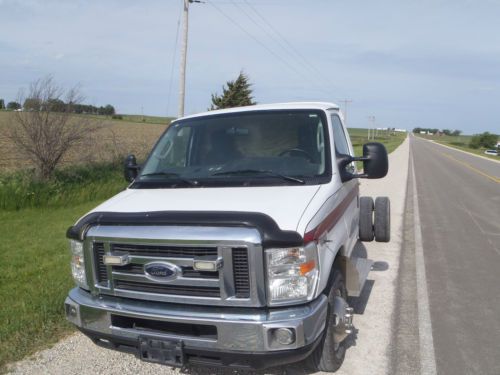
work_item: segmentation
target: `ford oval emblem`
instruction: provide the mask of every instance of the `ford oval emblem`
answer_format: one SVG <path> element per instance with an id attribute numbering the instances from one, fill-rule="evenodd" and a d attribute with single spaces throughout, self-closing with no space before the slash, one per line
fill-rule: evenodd
<path id="1" fill-rule="evenodd" d="M 144 266 L 144 272 L 146 277 L 150 279 L 155 281 L 162 282 L 170 280 L 176 277 L 179 269 L 176 265 L 164 262 L 152 262 L 154 263 L 149 263 Z"/>

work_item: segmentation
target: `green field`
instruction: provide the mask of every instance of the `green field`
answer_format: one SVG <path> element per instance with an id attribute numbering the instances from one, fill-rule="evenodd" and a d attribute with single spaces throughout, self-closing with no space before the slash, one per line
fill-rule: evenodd
<path id="1" fill-rule="evenodd" d="M 472 137 L 469 135 L 451 136 L 442 135 L 442 136 L 431 135 L 415 134 L 416 136 L 442 144 L 448 146 L 471 153 L 478 155 L 495 160 L 500 160 L 500 156 L 488 155 L 483 152 L 487 149 L 485 148 L 481 148 L 475 149 L 468 147 L 470 141 Z"/>
<path id="2" fill-rule="evenodd" d="M 0 312 L 0 374 L 8 362 L 20 359 L 27 355 L 58 341 L 62 337 L 72 331 L 72 327 L 66 323 L 63 312 L 63 302 L 73 283 L 71 278 L 69 265 L 70 257 L 65 234 L 67 227 L 79 217 L 99 202 L 87 202 L 89 203 L 63 208 L 41 209 L 26 209 L 18 211 L 6 211 L 0 212 L 0 286 L 1 305 Z"/>
<path id="3" fill-rule="evenodd" d="M 356 156 L 362 156 L 362 148 L 363 144 L 370 142 L 379 142 L 384 144 L 389 154 L 396 149 L 404 140 L 407 136 L 407 133 L 401 132 L 393 132 L 379 131 L 376 135 L 374 139 L 367 140 L 368 129 L 356 128 L 349 128 L 348 130 L 354 150 Z"/>
<path id="4" fill-rule="evenodd" d="M 90 171 L 85 168 L 73 168 L 74 174 L 61 171 L 55 181 L 45 185 L 32 184 L 28 181 L 26 186 L 22 179 L 14 178 L 11 173 L 0 174 L 0 239 L 0 302 L 0 373 L 4 370 L 7 363 L 20 359 L 50 345 L 75 329 L 65 321 L 63 303 L 68 291 L 73 287 L 69 266 L 70 257 L 65 236 L 66 229 L 79 217 L 102 201 L 124 188 L 126 184 L 121 175 L 121 170 L 118 165 L 111 170 L 105 166 L 95 167 Z M 404 139 L 407 134 L 397 133 L 393 135 L 381 135 L 374 140 L 385 144 L 389 152 L 394 150 Z M 349 129 L 356 154 L 361 156 L 362 144 L 366 142 L 367 129 Z M 136 129 L 132 124 L 123 128 L 128 137 Z"/>

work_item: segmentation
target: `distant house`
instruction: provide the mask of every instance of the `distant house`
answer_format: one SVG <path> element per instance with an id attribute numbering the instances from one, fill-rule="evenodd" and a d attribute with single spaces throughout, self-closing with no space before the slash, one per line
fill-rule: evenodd
<path id="1" fill-rule="evenodd" d="M 427 132 L 425 131 L 420 131 L 420 134 L 427 134 Z"/>

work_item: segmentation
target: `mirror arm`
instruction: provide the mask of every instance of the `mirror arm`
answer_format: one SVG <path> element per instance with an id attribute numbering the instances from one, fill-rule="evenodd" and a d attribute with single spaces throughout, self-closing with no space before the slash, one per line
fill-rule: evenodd
<path id="1" fill-rule="evenodd" d="M 366 178 L 370 177 L 366 173 L 360 174 L 355 174 L 347 172 L 344 168 L 349 164 L 352 162 L 362 161 L 360 162 L 371 160 L 370 156 L 356 157 L 349 156 L 344 158 L 339 163 L 339 167 L 343 172 L 342 180 L 345 181 L 357 178 Z"/>

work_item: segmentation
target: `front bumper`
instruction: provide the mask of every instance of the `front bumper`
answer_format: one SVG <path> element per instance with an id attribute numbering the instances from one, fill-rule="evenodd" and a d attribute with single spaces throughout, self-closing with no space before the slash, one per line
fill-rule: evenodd
<path id="1" fill-rule="evenodd" d="M 323 295 L 305 305 L 276 308 L 242 308 L 184 305 L 134 300 L 107 296 L 95 297 L 82 289 L 76 288 L 71 291 L 65 302 L 66 317 L 97 344 L 115 349 L 134 353 L 138 355 L 139 339 L 144 336 L 182 341 L 188 364 L 198 364 L 237 367 L 262 368 L 299 361 L 309 355 L 318 343 L 324 330 L 327 312 L 327 298 Z M 282 345 L 276 340 L 274 333 L 277 328 L 288 328 L 294 332 L 295 341 L 288 345 Z"/>

